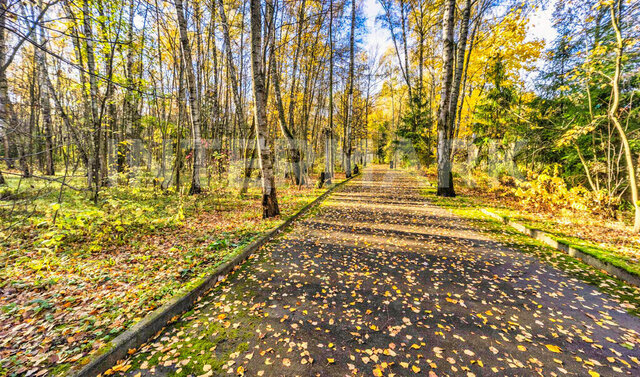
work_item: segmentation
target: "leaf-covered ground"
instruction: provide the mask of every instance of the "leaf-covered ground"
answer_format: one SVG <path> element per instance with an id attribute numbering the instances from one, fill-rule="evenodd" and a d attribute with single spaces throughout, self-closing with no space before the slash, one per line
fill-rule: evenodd
<path id="1" fill-rule="evenodd" d="M 442 206 L 456 210 L 456 204 L 425 196 L 420 183 L 406 173 L 375 166 L 337 193 L 313 215 L 297 223 L 291 231 L 263 249 L 221 283 L 196 306 L 126 360 L 105 374 L 136 376 L 163 375 L 340 376 L 382 376 L 589 375 L 640 375 L 640 319 L 626 312 L 635 305 L 630 299 L 612 296 L 619 290 L 638 291 L 539 245 L 528 243 L 484 218 L 458 216 Z M 583 281 L 582 276 L 602 283 L 598 288 Z"/>
<path id="2" fill-rule="evenodd" d="M 232 191 L 190 197 L 146 191 L 112 189 L 104 194 L 105 200 L 95 207 L 84 197 L 66 201 L 68 208 L 59 215 L 57 225 L 51 225 L 51 213 L 37 209 L 33 222 L 18 229 L 1 245 L 0 262 L 0 376 L 66 374 L 71 366 L 84 363 L 106 343 L 176 294 L 190 288 L 215 268 L 229 254 L 278 224 L 324 191 L 312 188 L 281 187 L 279 192 L 282 217 L 267 221 L 262 220 L 260 197 L 254 188 L 246 198 L 239 198 Z"/>

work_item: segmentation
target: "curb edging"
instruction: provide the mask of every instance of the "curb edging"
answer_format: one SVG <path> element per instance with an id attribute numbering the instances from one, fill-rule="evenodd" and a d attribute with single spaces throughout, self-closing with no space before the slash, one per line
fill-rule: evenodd
<path id="1" fill-rule="evenodd" d="M 146 342 L 165 327 L 173 318 L 180 315 L 189 309 L 219 281 L 223 280 L 228 273 L 241 264 L 252 254 L 263 246 L 311 209 L 321 202 L 338 188 L 343 186 L 358 175 L 355 175 L 329 187 L 325 192 L 303 207 L 278 226 L 240 250 L 226 262 L 222 264 L 200 282 L 197 286 L 186 293 L 173 298 L 147 315 L 133 326 L 109 342 L 111 347 L 76 372 L 68 374 L 74 377 L 85 377 L 96 376 L 116 365 L 118 361 L 124 359 L 131 349 L 135 349 Z"/>
<path id="2" fill-rule="evenodd" d="M 538 229 L 528 227 L 523 224 L 514 221 L 506 217 L 501 216 L 483 208 L 480 212 L 502 223 L 511 227 L 524 234 L 544 243 L 554 249 L 562 252 L 578 259 L 591 266 L 605 271 L 609 274 L 618 278 L 630 284 L 640 287 L 640 277 L 610 263 L 601 260 L 578 249 L 573 247 L 564 241 L 555 239 L 552 235 Z"/>

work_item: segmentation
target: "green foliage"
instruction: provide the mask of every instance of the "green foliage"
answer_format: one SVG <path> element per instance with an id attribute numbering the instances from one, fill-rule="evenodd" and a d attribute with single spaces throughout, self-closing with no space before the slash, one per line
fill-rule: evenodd
<path id="1" fill-rule="evenodd" d="M 159 228 L 172 227 L 181 225 L 185 215 L 181 198 L 174 194 L 166 194 L 160 195 L 152 189 L 132 187 L 128 188 L 114 188 L 104 192 L 103 199 L 97 206 L 85 198 L 77 197 L 73 201 L 62 204 L 54 203 L 48 206 L 42 206 L 43 216 L 30 218 L 31 224 L 44 230 L 39 232 L 34 243 L 38 248 L 57 250 L 62 246 L 80 242 L 88 241 L 85 251 L 92 252 L 101 251 L 104 244 L 121 242 L 128 236 L 136 232 L 149 233 Z M 56 223 L 50 223 L 55 215 Z"/>
<path id="2" fill-rule="evenodd" d="M 425 165 L 431 164 L 435 158 L 433 151 L 434 147 L 435 135 L 433 135 L 431 114 L 428 102 L 423 99 L 418 95 L 414 95 L 410 100 L 408 110 L 403 114 L 398 131 L 398 135 L 411 141 L 416 154 L 420 162 Z"/>
<path id="3" fill-rule="evenodd" d="M 473 129 L 477 136 L 474 143 L 487 153 L 486 148 L 491 140 L 500 141 L 503 146 L 508 137 L 514 135 L 513 128 L 517 121 L 512 112 L 517 95 L 514 87 L 506 81 L 505 68 L 499 53 L 491 58 L 487 79 L 491 88 L 488 92 L 481 100 L 474 115 Z"/>

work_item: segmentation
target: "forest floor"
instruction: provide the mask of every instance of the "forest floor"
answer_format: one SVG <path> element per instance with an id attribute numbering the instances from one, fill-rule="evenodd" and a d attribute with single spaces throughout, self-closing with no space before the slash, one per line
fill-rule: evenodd
<path id="1" fill-rule="evenodd" d="M 510 188 L 499 187 L 492 189 L 488 187 L 474 187 L 466 185 L 462 179 L 456 179 L 456 189 L 458 196 L 448 204 L 455 204 L 461 208 L 487 209 L 495 213 L 524 224 L 529 227 L 542 230 L 580 250 L 597 258 L 617 266 L 635 275 L 640 275 L 640 235 L 633 233 L 631 224 L 622 221 L 594 215 L 584 211 L 563 210 L 555 211 L 534 211 L 524 205 L 521 200 L 509 193 Z M 435 186 L 436 176 L 427 176 L 427 181 Z M 634 215 L 630 212 L 629 217 Z"/>
<path id="2" fill-rule="evenodd" d="M 0 247 L 0 376 L 64 374 L 70 366 L 85 362 L 106 343 L 174 296 L 189 289 L 218 266 L 223 259 L 265 232 L 273 228 L 325 191 L 313 187 L 279 186 L 278 193 L 282 217 L 262 221 L 260 188 L 252 188 L 244 198 L 238 197 L 236 188 L 222 187 L 197 196 L 180 195 L 174 192 L 163 192 L 152 187 L 132 183 L 124 187 L 105 188 L 97 205 L 87 195 L 67 188 L 63 191 L 62 206 L 57 205 L 60 187 L 34 180 L 23 180 L 20 184 L 14 179 L 0 194 L 0 224 L 2 229 Z"/>
<path id="3" fill-rule="evenodd" d="M 135 376 L 160 375 L 344 376 L 465 375 L 581 375 L 640 374 L 640 318 L 628 312 L 637 313 L 640 295 L 637 287 L 632 287 L 489 220 L 475 208 L 463 213 L 457 203 L 437 198 L 418 179 L 403 172 L 378 166 L 369 168 L 279 238 L 252 256 L 245 264 L 222 281 L 191 310 L 106 374 Z"/>

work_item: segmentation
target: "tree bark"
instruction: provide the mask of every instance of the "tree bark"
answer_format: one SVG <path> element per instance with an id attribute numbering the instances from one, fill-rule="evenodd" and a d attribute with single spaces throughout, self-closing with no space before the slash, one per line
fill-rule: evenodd
<path id="1" fill-rule="evenodd" d="M 351 169 L 351 156 L 352 152 L 351 141 L 351 136 L 353 125 L 353 111 L 354 95 L 353 91 L 354 81 L 354 70 L 355 48 L 355 25 L 356 5 L 356 1 L 352 0 L 351 24 L 350 45 L 349 81 L 348 98 L 348 108 L 346 113 L 344 149 L 346 157 L 345 166 L 345 172 L 346 178 L 350 178 L 352 174 Z"/>
<path id="2" fill-rule="evenodd" d="M 258 140 L 258 149 L 260 165 L 262 173 L 262 184 L 263 198 L 262 202 L 263 210 L 263 218 L 273 217 L 279 215 L 279 210 L 276 192 L 274 171 L 272 166 L 271 145 L 268 132 L 267 125 L 266 107 L 267 103 L 267 94 L 265 88 L 265 72 L 263 67 L 262 46 L 262 34 L 261 4 L 260 0 L 250 0 L 250 7 L 251 29 L 251 61 L 253 81 L 253 90 L 255 105 L 254 107 L 255 111 L 256 129 Z"/>
<path id="3" fill-rule="evenodd" d="M 454 26 L 455 0 L 447 0 L 444 18 L 443 33 L 444 44 L 443 51 L 443 73 L 441 83 L 442 86 L 437 125 L 438 135 L 438 146 L 437 150 L 438 168 L 438 182 L 437 195 L 451 197 L 455 196 L 451 166 L 451 155 L 450 157 L 451 144 L 449 115 L 451 96 L 451 90 L 453 74 L 453 65 L 454 59 L 453 55 L 454 41 L 453 42 Z"/>
<path id="4" fill-rule="evenodd" d="M 127 158 L 129 151 L 129 146 L 132 141 L 132 131 L 136 118 L 135 113 L 137 109 L 135 103 L 135 94 L 133 89 L 135 84 L 134 75 L 134 52 L 133 40 L 134 14 L 134 1 L 131 1 L 129 7 L 129 18 L 127 34 L 128 49 L 126 57 L 126 77 L 127 87 L 123 104 L 123 116 L 119 134 L 118 141 L 116 164 L 116 169 L 119 174 L 125 172 L 127 163 Z"/>
<path id="5" fill-rule="evenodd" d="M 193 66 L 192 54 L 187 32 L 187 25 L 182 0 L 175 0 L 176 12 L 177 16 L 185 70 L 187 79 L 192 128 L 192 138 L 193 150 L 192 157 L 193 161 L 192 180 L 189 194 L 197 194 L 202 192 L 200 180 L 200 169 L 202 156 L 201 135 L 201 126 L 200 109 L 198 97 L 198 89 L 196 86 L 196 81 Z"/>
<path id="6" fill-rule="evenodd" d="M 35 48 L 36 59 L 38 63 L 38 68 L 39 72 L 38 77 L 41 107 L 43 120 L 45 144 L 45 167 L 44 171 L 45 175 L 55 175 L 53 152 L 53 140 L 51 108 L 50 100 L 49 89 L 46 83 L 47 71 L 47 65 L 45 53 L 42 49 Z M 39 46 L 46 47 L 46 40 L 43 22 L 40 22 L 38 33 L 37 32 Z M 38 7 L 42 12 L 42 0 L 38 1 Z"/>
<path id="7" fill-rule="evenodd" d="M 11 168 L 13 164 L 10 153 L 10 132 L 16 127 L 13 123 L 11 104 L 8 94 L 8 85 L 5 70 L 0 70 L 0 136 L 2 136 L 4 144 L 4 157 L 8 168 Z M 0 0 L 0 66 L 4 66 L 6 58 L 5 25 L 7 10 L 7 0 Z M 5 180 L 0 171 L 0 184 L 4 184 Z"/>
<path id="8" fill-rule="evenodd" d="M 302 159 L 299 143 L 296 139 L 296 135 L 293 124 L 294 116 L 296 77 L 299 53 L 301 46 L 302 22 L 303 24 L 305 0 L 303 0 L 299 12 L 298 23 L 298 36 L 293 61 L 293 78 L 289 98 L 289 106 L 288 121 L 287 121 L 282 98 L 280 82 L 280 78 L 276 66 L 276 55 L 275 51 L 276 47 L 275 38 L 275 20 L 271 22 L 272 30 L 270 31 L 272 47 L 269 66 L 271 71 L 271 76 L 274 86 L 274 91 L 276 99 L 276 105 L 278 112 L 278 118 L 281 131 L 287 141 L 289 149 L 289 156 L 293 174 L 294 182 L 297 186 L 305 183 L 301 167 Z M 269 1 L 266 6 L 273 6 Z M 268 14 L 274 14 L 270 10 Z"/>
<path id="9" fill-rule="evenodd" d="M 333 176 L 333 119 L 333 43 L 333 0 L 330 0 L 329 5 L 330 9 L 329 26 L 329 89 L 328 108 L 329 114 L 329 123 L 326 130 L 325 141 L 325 164 L 324 168 L 325 174 L 325 184 L 331 184 Z"/>
<path id="10" fill-rule="evenodd" d="M 222 25 L 223 37 L 226 52 L 227 62 L 228 76 L 231 81 L 231 89 L 237 122 L 240 129 L 246 129 L 247 124 L 243 110 L 241 95 L 241 88 L 238 79 L 232 53 L 230 33 L 228 21 L 224 7 L 223 0 L 217 0 L 218 7 L 218 11 Z M 252 171 L 253 161 L 255 154 L 253 150 L 245 150 L 245 169 L 243 182 L 240 191 L 240 195 L 244 195 L 248 189 L 249 179 Z M 253 139 L 255 135 L 253 126 L 249 132 L 249 139 Z M 253 144 L 251 140 L 247 140 L 247 148 Z"/>
<path id="11" fill-rule="evenodd" d="M 616 55 L 615 60 L 615 70 L 611 81 L 612 87 L 612 96 L 608 114 L 609 119 L 614 125 L 619 134 L 624 152 L 627 167 L 630 190 L 631 190 L 631 199 L 635 209 L 635 213 L 633 231 L 635 233 L 640 233 L 640 206 L 638 188 L 636 178 L 635 164 L 633 158 L 629 142 L 625 131 L 618 117 L 618 113 L 620 98 L 620 89 L 619 85 L 620 81 L 622 65 L 623 41 L 619 25 L 619 21 L 615 11 L 615 6 L 616 2 L 611 2 L 610 7 L 611 22 L 615 33 L 616 40 L 615 51 Z"/>
<path id="12" fill-rule="evenodd" d="M 465 64 L 465 57 L 468 35 L 471 10 L 471 0 L 465 0 L 465 7 L 463 11 L 460 26 L 460 33 L 457 45 L 457 55 L 455 65 L 455 72 L 452 87 L 448 113 L 449 119 L 448 118 L 449 123 L 448 127 L 450 133 L 449 137 L 453 140 L 455 127 L 454 128 L 457 111 L 458 101 Z"/>
<path id="13" fill-rule="evenodd" d="M 94 201 L 97 201 L 100 184 L 100 150 L 101 134 L 102 128 L 100 123 L 98 105 L 98 85 L 96 75 L 95 60 L 95 56 L 93 44 L 93 31 L 91 22 L 92 16 L 88 3 L 86 0 L 83 4 L 83 28 L 85 49 L 89 79 L 90 120 L 93 144 L 93 153 L 92 157 L 89 183 L 93 188 Z"/>

